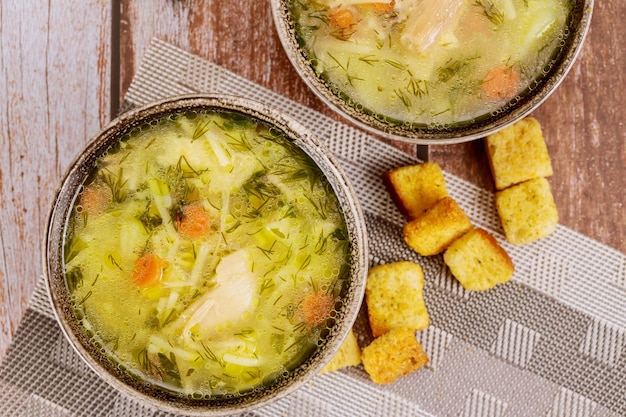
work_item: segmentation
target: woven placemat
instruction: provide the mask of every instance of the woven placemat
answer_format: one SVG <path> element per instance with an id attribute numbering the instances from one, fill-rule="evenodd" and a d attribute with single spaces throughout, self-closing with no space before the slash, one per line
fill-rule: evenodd
<path id="1" fill-rule="evenodd" d="M 336 154 L 355 187 L 366 216 L 372 265 L 399 260 L 412 260 L 422 265 L 425 275 L 425 299 L 431 318 L 431 326 L 416 334 L 431 359 L 425 368 L 390 385 L 380 386 L 371 382 L 361 366 L 319 376 L 292 395 L 252 414 L 262 416 L 352 416 L 555 417 L 559 416 L 602 417 L 626 415 L 626 255 L 561 226 L 549 237 L 525 246 L 510 246 L 504 239 L 491 194 L 445 172 L 448 191 L 470 217 L 474 225 L 490 231 L 509 252 L 517 268 L 511 282 L 484 293 L 466 292 L 450 275 L 439 256 L 422 258 L 404 244 L 401 233 L 404 222 L 381 182 L 381 174 L 390 168 L 417 162 L 413 158 L 355 128 L 333 120 L 255 84 L 216 65 L 159 40 L 153 41 L 127 93 L 126 109 L 168 96 L 198 92 L 215 92 L 235 94 L 272 104 L 305 123 Z M 91 372 L 68 345 L 56 323 L 44 285 L 41 281 L 0 370 L 0 416 L 167 416 L 120 395 Z M 361 343 L 367 339 L 363 314 L 356 323 Z"/>

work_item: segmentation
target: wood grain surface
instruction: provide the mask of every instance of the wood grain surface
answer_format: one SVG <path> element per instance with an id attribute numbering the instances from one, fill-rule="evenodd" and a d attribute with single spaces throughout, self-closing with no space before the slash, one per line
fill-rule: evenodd
<path id="1" fill-rule="evenodd" d="M 268 1 L 232 0 L 72 0 L 40 1 L 1 0 L 0 5 L 0 96 L 3 100 L 0 110 L 0 360 L 4 355 L 24 313 L 29 298 L 42 271 L 40 242 L 45 230 L 48 208 L 63 173 L 80 148 L 116 112 L 152 38 L 157 37 L 205 58 L 283 95 L 339 120 L 301 81 L 287 59 L 274 29 Z M 623 190 L 626 183 L 626 136 L 624 129 L 626 94 L 623 89 L 626 45 L 622 22 L 626 16 L 626 3 L 622 0 L 596 0 L 592 26 L 582 53 L 564 83 L 533 115 L 541 122 L 553 163 L 554 174 L 550 179 L 562 224 L 626 254 L 626 197 Z M 484 188 L 493 189 L 482 140 L 464 144 L 429 147 L 429 158 L 441 164 L 443 168 Z M 412 151 L 412 146 L 398 144 L 403 150 Z"/>
<path id="2" fill-rule="evenodd" d="M 82 0 L 78 2 L 70 0 L 43 1 L 1 0 L 0 8 L 0 158 L 0 359 L 4 355 L 23 315 L 38 278 L 42 275 L 41 246 L 50 204 L 61 177 L 71 161 L 89 137 L 93 136 L 110 117 L 110 69 L 111 19 L 109 2 L 101 0 Z"/>

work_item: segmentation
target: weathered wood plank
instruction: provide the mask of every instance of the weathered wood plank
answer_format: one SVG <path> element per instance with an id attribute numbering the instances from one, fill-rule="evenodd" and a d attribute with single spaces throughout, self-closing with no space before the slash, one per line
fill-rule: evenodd
<path id="1" fill-rule="evenodd" d="M 124 95 L 152 38 L 157 37 L 210 60 L 234 72 L 297 101 L 330 115 L 332 114 L 308 89 L 291 66 L 283 50 L 273 25 L 269 2 L 241 1 L 198 0 L 193 2 L 185 1 L 168 1 L 160 2 L 150 9 L 143 7 L 142 1 L 122 0 L 122 22 L 121 39 L 123 63 L 121 74 L 121 95 Z"/>
<path id="2" fill-rule="evenodd" d="M 110 78 L 110 2 L 106 0 L 92 0 L 77 2 L 66 0 L 50 0 L 36 5 L 31 1 L 8 0 L 0 2 L 0 96 L 3 100 L 0 112 L 0 358 L 3 356 L 22 317 L 37 280 L 42 275 L 41 242 L 53 193 L 70 161 L 90 136 L 94 135 L 109 118 Z"/>

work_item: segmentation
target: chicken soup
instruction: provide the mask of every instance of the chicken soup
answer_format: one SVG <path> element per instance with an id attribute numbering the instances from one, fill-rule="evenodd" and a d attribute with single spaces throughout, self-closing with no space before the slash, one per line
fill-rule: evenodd
<path id="1" fill-rule="evenodd" d="M 571 0 L 369 0 L 287 0 L 298 40 L 313 69 L 336 94 L 355 108 L 389 123 L 439 128 L 468 123 L 498 112 L 509 103 L 514 104 L 522 95 L 536 87 L 555 62 L 555 55 L 567 35 L 566 24 L 571 8 Z"/>
<path id="2" fill-rule="evenodd" d="M 350 262 L 348 234 L 337 196 L 317 165 L 281 131 L 256 119 L 236 113 L 204 110 L 175 114 L 135 129 L 99 158 L 75 199 L 67 227 L 64 249 L 65 275 L 75 312 L 93 342 L 115 363 L 146 384 L 195 399 L 206 399 L 257 392 L 292 371 L 323 343 L 341 307 L 341 297 L 347 285 Z"/>

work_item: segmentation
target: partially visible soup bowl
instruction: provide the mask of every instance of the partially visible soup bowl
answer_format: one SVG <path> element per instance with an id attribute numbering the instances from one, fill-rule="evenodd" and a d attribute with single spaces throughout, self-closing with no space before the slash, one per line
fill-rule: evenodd
<path id="1" fill-rule="evenodd" d="M 302 79 L 319 98 L 343 118 L 368 131 L 386 138 L 420 144 L 458 143 L 483 137 L 505 127 L 526 116 L 545 101 L 566 76 L 581 49 L 591 20 L 593 0 L 445 0 L 437 1 L 415 0 L 272 0 L 271 5 L 276 28 L 287 56 Z"/>
<path id="2" fill-rule="evenodd" d="M 368 263 L 364 219 L 354 192 L 344 172 L 320 140 L 299 123 L 264 103 L 226 95 L 200 95 L 169 98 L 128 112 L 115 119 L 88 143 L 70 166 L 54 199 L 44 242 L 44 270 L 48 290 L 58 322 L 69 343 L 97 375 L 120 392 L 153 409 L 183 415 L 225 415 L 254 409 L 288 395 L 316 375 L 338 350 L 355 319 L 362 302 Z"/>

